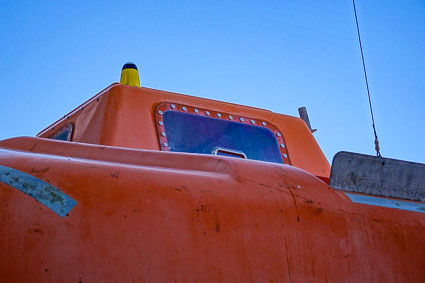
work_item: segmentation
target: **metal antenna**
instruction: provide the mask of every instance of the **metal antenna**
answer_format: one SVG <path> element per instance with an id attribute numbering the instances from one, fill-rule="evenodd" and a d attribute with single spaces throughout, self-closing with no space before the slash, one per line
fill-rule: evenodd
<path id="1" fill-rule="evenodd" d="M 374 143 L 377 156 L 381 157 L 379 142 L 376 130 L 373 111 L 372 106 L 370 92 L 369 88 L 367 75 L 364 57 L 363 50 L 360 33 L 357 14 L 356 9 L 355 0 L 352 0 L 355 18 L 357 30 L 358 40 L 360 48 L 361 55 L 362 61 L 365 80 L 367 91 L 369 103 L 370 110 L 372 121 L 372 125 L 374 133 L 375 139 Z"/>

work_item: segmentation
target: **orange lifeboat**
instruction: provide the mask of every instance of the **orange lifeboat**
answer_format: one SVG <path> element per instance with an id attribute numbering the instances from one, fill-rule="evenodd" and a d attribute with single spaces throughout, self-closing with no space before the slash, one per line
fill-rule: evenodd
<path id="1" fill-rule="evenodd" d="M 425 211 L 423 187 L 414 186 L 414 191 L 388 194 L 380 187 L 376 187 L 342 168 L 355 164 L 359 168 L 373 161 L 366 156 L 357 157 L 344 152 L 335 158 L 332 170 L 306 123 L 301 119 L 260 109 L 140 87 L 135 80 L 135 65 L 127 64 L 124 69 L 121 84 L 114 83 L 41 132 L 35 137 L 19 137 L 0 141 L 0 275 L 2 282 L 326 282 L 423 282 L 425 275 Z M 421 164 L 410 164 L 410 184 L 420 184 L 423 168 Z M 381 159 L 381 166 L 398 166 L 395 161 Z M 372 189 L 369 193 L 353 189 L 354 184 Z"/>

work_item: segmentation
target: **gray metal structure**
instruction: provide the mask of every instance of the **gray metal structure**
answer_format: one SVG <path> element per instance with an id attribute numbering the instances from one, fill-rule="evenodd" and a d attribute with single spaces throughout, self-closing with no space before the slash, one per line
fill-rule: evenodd
<path id="1" fill-rule="evenodd" d="M 371 195 L 381 196 L 402 199 L 414 201 L 425 202 L 425 164 L 411 162 L 348 152 L 339 152 L 334 156 L 332 164 L 329 184 L 334 189 Z"/>
<path id="2" fill-rule="evenodd" d="M 305 121 L 305 122 L 312 133 L 316 132 L 318 130 L 316 129 L 312 129 L 308 114 L 306 107 L 299 107 L 298 110 L 300 118 Z"/>

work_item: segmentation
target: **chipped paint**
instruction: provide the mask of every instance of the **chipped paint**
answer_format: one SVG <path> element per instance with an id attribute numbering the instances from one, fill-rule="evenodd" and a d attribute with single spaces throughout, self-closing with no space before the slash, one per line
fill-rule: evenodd
<path id="1" fill-rule="evenodd" d="M 71 209 L 77 204 L 77 202 L 57 188 L 40 179 L 21 171 L 15 169 L 0 165 L 0 182 L 2 182 L 17 189 L 33 198 L 46 206 L 62 217 L 66 216 Z"/>

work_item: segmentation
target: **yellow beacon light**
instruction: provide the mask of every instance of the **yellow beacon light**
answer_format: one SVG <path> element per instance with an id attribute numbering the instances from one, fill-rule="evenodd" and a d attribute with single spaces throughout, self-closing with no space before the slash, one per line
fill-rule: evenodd
<path id="1" fill-rule="evenodd" d="M 135 86 L 140 87 L 140 84 L 138 71 L 137 66 L 133 63 L 132 62 L 128 62 L 123 65 L 121 74 L 120 83 L 121 84 L 123 84 L 131 86 Z"/>

